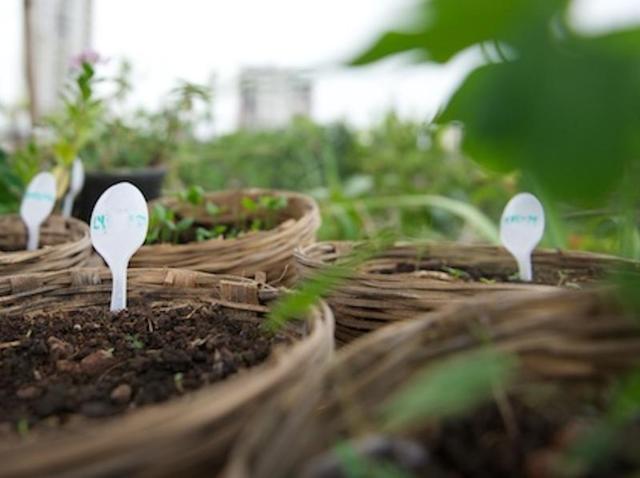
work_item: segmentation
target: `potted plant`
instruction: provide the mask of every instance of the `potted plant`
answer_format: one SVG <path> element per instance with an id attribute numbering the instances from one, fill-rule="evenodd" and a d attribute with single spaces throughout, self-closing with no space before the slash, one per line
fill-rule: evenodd
<path id="1" fill-rule="evenodd" d="M 119 102 L 122 108 L 130 90 L 128 75 L 130 68 L 125 61 L 121 67 L 121 71 L 115 81 L 117 88 L 110 102 L 111 107 L 101 119 L 100 133 L 84 146 L 80 154 L 87 167 L 86 185 L 79 197 L 76 206 L 76 216 L 88 221 L 93 207 L 99 196 L 111 185 L 124 181 L 131 182 L 141 190 L 148 201 L 160 196 L 162 185 L 171 163 L 179 158 L 195 139 L 194 134 L 195 126 L 203 117 L 198 107 L 205 106 L 207 116 L 211 96 L 208 88 L 187 82 L 181 82 L 168 93 L 164 106 L 158 111 L 150 112 L 141 109 L 130 115 L 119 114 L 116 107 Z"/>
<path id="2" fill-rule="evenodd" d="M 550 293 L 532 293 L 499 301 L 484 299 L 388 326 L 339 351 L 323 375 L 294 385 L 289 392 L 265 405 L 271 415 L 257 414 L 238 444 L 227 467 L 230 476 L 261 478 L 276 476 L 297 476 L 308 478 L 357 475 L 381 476 L 633 476 L 640 467 L 640 455 L 637 451 L 638 417 L 638 355 L 640 339 L 636 312 L 623 307 L 612 290 L 584 291 L 561 290 Z M 305 404 L 292 410 L 291 403 Z"/>
<path id="3" fill-rule="evenodd" d="M 92 51 L 85 51 L 72 60 L 69 72 L 69 79 L 61 93 L 62 107 L 53 114 L 43 119 L 42 123 L 35 127 L 31 136 L 24 144 L 18 144 L 11 153 L 0 152 L 0 183 L 2 187 L 0 194 L 3 209 L 8 213 L 16 210 L 27 184 L 39 171 L 51 169 L 56 179 L 57 199 L 61 199 L 68 189 L 72 165 L 81 151 L 99 132 L 105 106 L 102 98 L 96 94 L 95 88 L 99 79 L 96 75 L 96 66 L 102 61 L 98 54 Z"/>
<path id="4" fill-rule="evenodd" d="M 470 246 L 442 243 L 398 243 L 363 263 L 341 284 L 329 293 L 327 300 L 336 312 L 337 338 L 341 343 L 349 342 L 361 335 L 396 321 L 415 318 L 423 313 L 441 309 L 455 303 L 463 302 L 477 296 L 492 296 L 496 300 L 503 300 L 506 296 L 530 290 L 548 290 L 552 288 L 578 288 L 602 280 L 612 269 L 624 265 L 640 270 L 640 263 L 612 256 L 575 251 L 539 250 L 533 253 L 533 280 L 530 284 L 518 280 L 516 262 L 504 248 L 492 246 Z M 357 242 L 317 242 L 296 250 L 295 257 L 301 277 L 310 277 L 334 264 L 338 264 L 361 246 Z"/>
<path id="5" fill-rule="evenodd" d="M 109 312 L 111 275 L 106 269 L 83 269 L 0 278 L 0 368 L 3 384 L 0 393 L 0 476 L 40 476 L 54 474 L 61 476 L 133 476 L 143 469 L 148 475 L 194 476 L 192 466 L 206 470 L 207 476 L 220 469 L 233 442 L 258 405 L 326 363 L 332 352 L 333 330 L 331 311 L 322 303 L 307 315 L 309 321 L 299 321 L 273 334 L 263 327 L 267 312 L 279 293 L 273 288 L 248 279 L 164 268 L 129 270 L 128 309 L 115 315 Z"/>
<path id="6" fill-rule="evenodd" d="M 67 190 L 69 183 L 71 166 L 82 150 L 99 132 L 99 123 L 104 112 L 105 105 L 102 98 L 96 95 L 95 87 L 99 80 L 96 74 L 96 66 L 102 61 L 99 55 L 92 51 L 86 51 L 73 59 L 70 72 L 71 79 L 67 84 L 61 95 L 63 105 L 60 111 L 46 118 L 45 123 L 48 135 L 45 153 L 52 155 L 55 161 L 55 166 L 53 170 L 57 182 L 58 198 L 62 197 Z"/>
<path id="7" fill-rule="evenodd" d="M 194 186 L 172 197 L 162 198 L 150 204 L 150 226 L 146 244 L 132 257 L 131 267 L 160 267 L 165 266 L 187 268 L 206 272 L 232 274 L 250 277 L 263 275 L 262 279 L 270 283 L 289 284 L 294 280 L 293 252 L 296 247 L 314 242 L 320 219 L 318 207 L 313 199 L 305 195 L 291 192 L 262 189 L 245 189 L 206 193 L 201 188 Z"/>

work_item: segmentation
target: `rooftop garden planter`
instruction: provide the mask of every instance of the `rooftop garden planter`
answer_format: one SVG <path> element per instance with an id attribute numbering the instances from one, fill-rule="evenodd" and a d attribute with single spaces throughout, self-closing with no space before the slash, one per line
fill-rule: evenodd
<path id="1" fill-rule="evenodd" d="M 0 219 L 0 229 L 2 233 L 0 237 L 0 276 L 24 273 L 52 271 L 83 266 L 91 255 L 92 248 L 90 242 L 88 225 L 76 219 L 70 218 L 65 219 L 60 216 L 51 216 L 41 225 L 40 248 L 34 251 L 26 251 L 27 231 L 19 215 L 2 215 Z"/>
<path id="2" fill-rule="evenodd" d="M 314 200 L 305 195 L 283 191 L 256 189 L 245 189 L 202 194 L 197 194 L 194 200 L 182 200 L 178 198 L 163 198 L 151 204 L 151 224 L 147 243 L 154 242 L 142 247 L 132 258 L 131 267 L 174 267 L 192 269 L 205 272 L 230 274 L 253 277 L 257 274 L 264 274 L 267 282 L 274 284 L 289 284 L 295 279 L 295 268 L 293 264 L 293 252 L 296 247 L 307 245 L 315 241 L 315 234 L 320 224 L 319 209 Z"/>
<path id="3" fill-rule="evenodd" d="M 397 244 L 360 266 L 357 272 L 330 294 L 327 300 L 336 316 L 336 337 L 341 342 L 348 342 L 361 335 L 391 322 L 413 318 L 420 314 L 477 296 L 490 294 L 501 301 L 506 295 L 527 290 L 543 290 L 552 287 L 576 288 L 597 281 L 617 266 L 631 263 L 623 259 L 582 252 L 544 250 L 533 253 L 533 283 L 522 283 L 513 277 L 518 268 L 511 255 L 502 248 L 490 246 L 467 246 L 448 244 Z M 357 244 L 348 242 L 322 242 L 298 249 L 295 255 L 301 276 L 309 276 L 352 252 Z"/>
<path id="4" fill-rule="evenodd" d="M 549 466 L 561 465 L 569 449 L 582 438 L 607 431 L 600 428 L 612 413 L 619 417 L 625 406 L 615 409 L 618 380 L 640 363 L 640 332 L 635 315 L 622 310 L 611 291 L 575 291 L 561 290 L 548 293 L 523 293 L 503 301 L 479 300 L 383 328 L 339 350 L 321 380 L 301 384 L 284 399 L 270 404 L 270 421 L 260 416 L 239 443 L 228 468 L 228 476 L 258 478 L 276 476 L 324 477 L 348 475 L 343 466 L 355 463 L 361 467 L 384 466 L 415 476 L 557 476 Z M 622 428 L 612 455 L 591 475 L 586 467 L 578 476 L 623 476 L 627 466 L 640 467 L 639 454 L 624 455 L 637 444 L 632 438 L 638 431 L 638 422 L 629 419 Z M 498 364 L 487 357 L 509 356 L 510 372 L 498 381 L 484 379 L 489 385 L 485 394 L 454 412 L 446 407 L 474 389 L 464 387 L 487 367 Z M 294 400 L 306 407 L 287 407 Z M 406 400 L 412 390 L 413 402 Z"/>
<path id="5" fill-rule="evenodd" d="M 110 274 L 106 269 L 81 269 L 69 271 L 13 276 L 0 279 L 0 308 L 1 322 L 0 365 L 2 381 L 0 415 L 0 476 L 24 477 L 117 476 L 176 476 L 212 476 L 222 465 L 230 447 L 259 404 L 319 369 L 329 360 L 333 346 L 333 318 L 327 306 L 320 303 L 305 321 L 295 321 L 271 337 L 260 327 L 270 304 L 279 294 L 275 289 L 249 279 L 172 269 L 138 269 L 129 271 L 129 309 L 116 315 L 109 314 Z"/>

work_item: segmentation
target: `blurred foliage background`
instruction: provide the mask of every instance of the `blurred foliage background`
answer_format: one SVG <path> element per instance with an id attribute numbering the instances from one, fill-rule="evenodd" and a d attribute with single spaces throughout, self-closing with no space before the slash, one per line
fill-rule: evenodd
<path id="1" fill-rule="evenodd" d="M 468 76 L 433 121 L 406 120 L 390 111 L 369 129 L 356 129 L 345 123 L 318 124 L 307 118 L 297 118 L 288 128 L 265 131 L 242 130 L 214 138 L 198 136 L 198 127 L 212 119 L 207 115 L 216 96 L 201 86 L 183 82 L 167 94 L 164 104 L 156 110 L 122 113 L 121 103 L 130 90 L 130 66 L 124 63 L 110 96 L 101 98 L 106 105 L 92 138 L 79 154 L 90 169 L 168 168 L 167 193 L 194 184 L 209 190 L 250 186 L 307 191 L 320 201 L 325 218 L 321 238 L 354 239 L 370 236 L 389 227 L 405 238 L 469 241 L 495 241 L 499 215 L 510 195 L 526 189 L 541 197 L 549 219 L 544 245 L 617 253 L 638 258 L 640 253 L 637 219 L 640 140 L 637 133 L 640 122 L 640 28 L 595 35 L 577 31 L 570 21 L 570 0 L 419 0 L 405 22 L 384 34 L 352 61 L 353 66 L 367 64 L 403 53 L 411 61 L 445 63 L 471 49 L 481 54 L 485 63 Z M 46 147 L 36 140 L 27 142 L 11 154 L 0 155 L 0 204 L 3 211 L 15 210 L 21 190 L 32 173 L 52 162 Z"/>
<path id="2" fill-rule="evenodd" d="M 476 215 L 484 219 L 484 213 L 495 219 L 514 188 L 512 181 L 484 172 L 480 167 L 458 152 L 455 144 L 448 148 L 446 135 L 455 136 L 455 130 L 445 130 L 413 121 L 401 119 L 390 112 L 379 124 L 369 130 L 357 131 L 344 124 L 319 125 L 301 117 L 285 130 L 261 132 L 241 131 L 207 143 L 198 143 L 180 163 L 178 175 L 182 183 L 199 185 L 206 189 L 251 186 L 298 190 L 310 193 L 323 204 L 324 224 L 321 236 L 325 238 L 357 239 L 369 236 L 384 228 L 392 228 L 405 237 L 442 238 L 475 238 L 478 234 L 455 208 L 434 207 L 427 201 L 429 197 L 441 195 L 462 206 L 473 204 Z M 373 198 L 387 198 L 374 204 L 369 201 Z"/>
<path id="3" fill-rule="evenodd" d="M 637 230 L 638 177 L 640 89 L 640 30 L 636 27 L 592 36 L 576 30 L 570 22 L 570 0 L 422 0 L 418 5 L 409 24 L 399 31 L 389 31 L 352 62 L 358 66 L 401 53 L 412 52 L 418 61 L 445 62 L 469 48 L 481 48 L 486 63 L 467 77 L 437 120 L 441 122 L 461 121 L 465 128 L 463 150 L 481 164 L 496 171 L 520 171 L 523 185 L 542 197 L 547 212 L 551 243 L 560 246 L 579 246 L 617 251 L 626 256 L 639 257 L 640 243 Z M 577 212 L 576 207 L 592 210 Z"/>

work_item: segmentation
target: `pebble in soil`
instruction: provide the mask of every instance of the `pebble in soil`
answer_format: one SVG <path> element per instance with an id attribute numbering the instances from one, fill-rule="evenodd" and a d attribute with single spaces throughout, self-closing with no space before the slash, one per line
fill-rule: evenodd
<path id="1" fill-rule="evenodd" d="M 267 358 L 274 344 L 287 340 L 281 336 L 272 336 L 261 330 L 259 318 L 209 304 L 195 306 L 173 307 L 133 307 L 114 316 L 104 308 L 92 307 L 69 312 L 40 313 L 35 315 L 4 317 L 0 325 L 0 430 L 30 428 L 44 424 L 58 426 L 76 417 L 103 417 L 121 413 L 128 409 L 165 401 L 171 398 L 221 380 L 243 369 L 259 364 Z"/>

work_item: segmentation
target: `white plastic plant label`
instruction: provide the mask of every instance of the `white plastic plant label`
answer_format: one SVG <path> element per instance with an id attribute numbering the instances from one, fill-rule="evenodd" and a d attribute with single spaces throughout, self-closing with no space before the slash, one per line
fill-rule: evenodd
<path id="1" fill-rule="evenodd" d="M 65 197 L 62 210 L 63 217 L 70 217 L 75 199 L 82 189 L 85 179 L 85 174 L 82 161 L 78 158 L 76 158 L 72 165 L 69 189 Z"/>
<path id="2" fill-rule="evenodd" d="M 501 218 L 500 231 L 501 242 L 517 261 L 520 279 L 527 282 L 532 280 L 533 276 L 532 271 L 531 254 L 543 236 L 545 227 L 544 210 L 539 200 L 533 195 L 529 193 L 520 193 L 513 197 L 506 206 Z"/>
<path id="3" fill-rule="evenodd" d="M 146 200 L 138 188 L 127 182 L 121 182 L 107 189 L 98 200 L 93 210 L 90 223 L 91 237 L 94 248 L 103 258 L 110 268 L 112 276 L 111 312 L 117 312 L 126 308 L 127 267 L 132 256 L 139 248 L 144 243 L 148 228 L 148 210 Z"/>
<path id="4" fill-rule="evenodd" d="M 21 217 L 27 229 L 28 236 L 27 245 L 27 250 L 35 250 L 39 247 L 40 228 L 45 219 L 50 215 L 54 207 L 56 198 L 56 182 L 53 174 L 46 172 L 41 172 L 34 177 L 29 184 L 23 197 L 20 210 Z"/>

